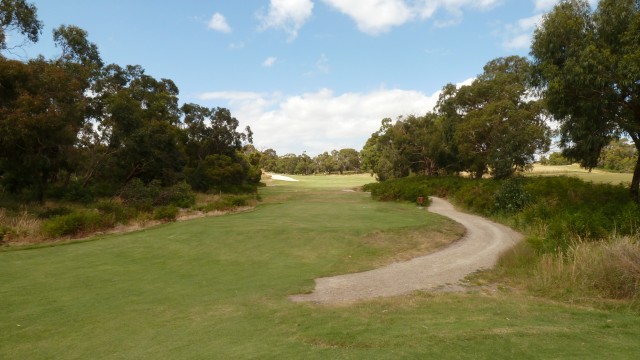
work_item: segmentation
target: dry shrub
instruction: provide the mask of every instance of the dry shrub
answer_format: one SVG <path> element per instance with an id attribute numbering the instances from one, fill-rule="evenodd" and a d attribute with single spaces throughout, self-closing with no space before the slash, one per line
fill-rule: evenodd
<path id="1" fill-rule="evenodd" d="M 592 294 L 614 299 L 640 299 L 640 242 L 638 237 L 615 237 L 608 241 L 576 243 L 563 253 L 553 254 L 544 254 L 537 265 L 535 281 L 538 288 L 546 292 L 554 292 Z"/>
<path id="2" fill-rule="evenodd" d="M 35 241 L 41 238 L 40 232 L 41 220 L 33 217 L 26 211 L 22 211 L 15 216 L 9 215 L 5 209 L 0 208 L 0 243 L 6 243 L 25 240 Z"/>

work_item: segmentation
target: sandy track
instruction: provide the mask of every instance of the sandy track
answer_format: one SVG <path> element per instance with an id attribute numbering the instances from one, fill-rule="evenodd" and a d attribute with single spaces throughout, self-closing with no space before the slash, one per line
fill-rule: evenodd
<path id="1" fill-rule="evenodd" d="M 448 217 L 461 224 L 467 229 L 464 237 L 443 250 L 407 261 L 396 263 L 370 271 L 316 279 L 316 287 L 313 293 L 289 296 L 292 301 L 301 302 L 305 301 L 326 304 L 336 304 L 378 297 L 396 296 L 419 290 L 429 290 L 448 285 L 454 285 L 470 273 L 494 266 L 500 254 L 511 247 L 522 238 L 520 234 L 505 226 L 478 216 L 457 212 L 450 203 L 442 199 L 432 197 L 432 202 L 429 211 Z"/>

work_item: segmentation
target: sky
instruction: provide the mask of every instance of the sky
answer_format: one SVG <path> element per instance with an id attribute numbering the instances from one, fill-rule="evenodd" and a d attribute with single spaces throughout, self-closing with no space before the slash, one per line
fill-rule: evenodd
<path id="1" fill-rule="evenodd" d="M 180 89 L 180 102 L 228 108 L 240 122 L 242 129 L 248 125 L 254 133 L 254 145 L 260 150 L 275 149 L 280 156 L 289 153 L 314 155 L 335 149 L 350 148 L 360 150 L 372 133 L 378 130 L 382 119 L 410 115 L 422 115 L 433 109 L 441 88 L 448 83 L 461 84 L 468 83 L 481 72 L 484 65 L 492 59 L 513 55 L 527 56 L 533 31 L 545 12 L 550 11 L 559 0 L 180 0 L 32 0 L 45 27 L 39 42 L 14 50 L 12 56 L 25 60 L 40 55 L 51 58 L 61 54 L 52 41 L 52 30 L 62 24 L 79 26 L 88 32 L 90 41 L 96 43 L 104 63 L 141 65 L 152 77 L 172 79 Z"/>

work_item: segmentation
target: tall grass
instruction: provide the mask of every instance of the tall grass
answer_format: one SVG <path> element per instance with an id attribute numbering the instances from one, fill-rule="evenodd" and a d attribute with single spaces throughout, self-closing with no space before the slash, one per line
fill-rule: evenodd
<path id="1" fill-rule="evenodd" d="M 569 248 L 567 252 L 552 254 L 543 254 L 535 269 L 534 285 L 537 290 L 559 296 L 571 296 L 575 294 L 591 293 L 596 296 L 615 299 L 631 299 L 636 301 L 640 300 L 640 243 L 637 237 L 617 236 L 607 241 L 577 243 Z"/>

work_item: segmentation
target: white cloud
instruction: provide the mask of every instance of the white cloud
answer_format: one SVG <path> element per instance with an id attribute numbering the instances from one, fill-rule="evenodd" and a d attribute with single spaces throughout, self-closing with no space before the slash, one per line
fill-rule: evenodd
<path id="1" fill-rule="evenodd" d="M 311 0 L 270 0 L 269 9 L 267 15 L 261 14 L 257 15 L 262 20 L 261 29 L 264 30 L 271 28 L 283 30 L 289 34 L 289 41 L 293 41 L 297 36 L 300 29 L 306 22 L 311 15 L 314 5 Z"/>
<path id="2" fill-rule="evenodd" d="M 374 35 L 380 33 L 389 31 L 390 27 L 402 25 L 412 19 L 415 16 L 409 6 L 403 0 L 362 0 L 358 1 L 340 0 L 323 0 L 327 3 L 355 20 L 359 29 L 363 32 Z"/>
<path id="3" fill-rule="evenodd" d="M 347 148 L 361 149 L 371 134 L 379 129 L 381 120 L 387 117 L 395 119 L 399 116 L 411 114 L 421 115 L 433 109 L 439 96 L 439 92 L 429 95 L 418 91 L 382 88 L 364 93 L 352 93 L 335 94 L 332 90 L 324 88 L 314 92 L 298 95 L 284 96 L 278 93 L 232 92 L 213 92 L 199 95 L 199 100 L 226 100 L 233 115 L 241 121 L 242 126 L 249 125 L 254 132 L 255 145 L 260 149 L 273 148 L 281 155 L 292 152 L 298 154 L 307 151 L 311 156 L 334 149 Z M 468 84 L 470 79 L 463 83 Z"/>
<path id="4" fill-rule="evenodd" d="M 531 17 L 518 20 L 515 24 L 508 24 L 502 33 L 505 37 L 502 45 L 507 50 L 517 50 L 526 49 L 530 46 L 533 32 L 538 25 L 542 23 L 543 15 L 539 14 Z"/>
<path id="5" fill-rule="evenodd" d="M 538 11 L 545 11 L 549 10 L 559 2 L 559 0 L 534 0 L 535 10 Z"/>
<path id="6" fill-rule="evenodd" d="M 218 13 L 215 13 L 209 21 L 208 26 L 211 29 L 219 32 L 226 33 L 230 33 L 232 30 L 230 26 L 228 24 L 225 18 L 222 14 Z"/>
<path id="7" fill-rule="evenodd" d="M 263 61 L 262 66 L 265 67 L 270 67 L 274 66 L 277 60 L 277 58 L 275 57 L 269 57 Z"/>
<path id="8" fill-rule="evenodd" d="M 460 22 L 464 8 L 474 8 L 482 10 L 490 9 L 498 4 L 503 0 L 361 0 L 357 1 L 347 0 L 322 0 L 326 3 L 352 18 L 362 32 L 373 35 L 387 32 L 393 27 L 402 25 L 417 18 L 422 19 L 429 19 L 441 8 L 451 15 L 453 19 L 439 20 L 435 24 L 442 27 Z"/>
<path id="9" fill-rule="evenodd" d="M 535 10 L 539 12 L 545 12 L 551 10 L 554 6 L 560 2 L 560 0 L 533 0 L 535 6 Z M 588 0 L 589 3 L 592 8 L 595 8 L 597 5 L 599 0 Z"/>

